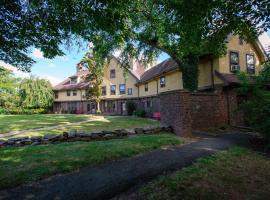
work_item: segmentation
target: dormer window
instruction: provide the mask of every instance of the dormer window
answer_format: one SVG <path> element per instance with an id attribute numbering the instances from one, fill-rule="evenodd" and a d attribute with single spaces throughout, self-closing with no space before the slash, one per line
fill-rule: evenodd
<path id="1" fill-rule="evenodd" d="M 70 78 L 70 84 L 76 84 L 77 82 L 77 77 L 74 77 Z"/>

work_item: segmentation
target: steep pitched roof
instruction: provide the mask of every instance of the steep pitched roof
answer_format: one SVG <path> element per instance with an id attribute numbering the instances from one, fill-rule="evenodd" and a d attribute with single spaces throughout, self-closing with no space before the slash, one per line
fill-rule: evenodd
<path id="1" fill-rule="evenodd" d="M 172 71 L 179 68 L 179 65 L 172 59 L 170 58 L 166 60 L 144 72 L 141 77 L 139 83 L 145 82 L 150 80 L 163 74 L 167 72 Z"/>

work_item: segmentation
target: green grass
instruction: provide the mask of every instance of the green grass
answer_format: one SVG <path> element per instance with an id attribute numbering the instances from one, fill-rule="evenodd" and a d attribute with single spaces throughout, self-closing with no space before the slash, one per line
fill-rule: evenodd
<path id="1" fill-rule="evenodd" d="M 13 131 L 30 129 L 33 128 L 37 128 L 56 125 L 61 125 L 67 124 L 71 122 L 76 122 L 89 120 L 93 118 L 93 116 L 85 115 L 71 115 L 67 114 L 63 115 L 49 114 L 37 114 L 33 115 L 0 115 L 0 134 Z"/>
<path id="2" fill-rule="evenodd" d="M 64 173 L 74 171 L 86 166 L 91 166 L 106 162 L 107 161 L 128 157 L 162 147 L 175 145 L 184 143 L 184 140 L 172 134 L 162 134 L 158 135 L 146 135 L 136 136 L 124 139 L 117 139 L 105 141 L 83 142 L 77 142 L 65 143 L 54 145 L 49 145 L 31 146 L 15 148 L 4 148 L 0 149 L 0 189 L 12 187 L 27 182 L 33 181 L 59 173 Z"/>
<path id="3" fill-rule="evenodd" d="M 27 136 L 41 136 L 45 134 L 60 134 L 64 131 L 76 129 L 77 130 L 82 130 L 88 132 L 98 131 L 105 130 L 111 130 L 127 128 L 146 127 L 146 126 L 159 125 L 159 121 L 154 120 L 145 118 L 131 117 L 99 117 L 95 121 L 79 124 L 81 125 L 68 125 L 62 128 L 54 129 L 50 130 L 38 131 L 29 132 L 9 137 L 1 138 L 0 139 L 7 139 L 12 137 Z M 76 117 L 76 115 L 73 116 Z"/>
<path id="4" fill-rule="evenodd" d="M 216 199 L 269 199 L 270 195 L 270 159 L 244 148 L 237 147 L 230 150 L 218 153 L 216 155 L 201 159 L 194 165 L 167 176 L 162 176 L 158 179 L 148 184 L 136 192 L 136 199 L 166 200 L 169 199 L 199 199 L 203 200 Z"/>

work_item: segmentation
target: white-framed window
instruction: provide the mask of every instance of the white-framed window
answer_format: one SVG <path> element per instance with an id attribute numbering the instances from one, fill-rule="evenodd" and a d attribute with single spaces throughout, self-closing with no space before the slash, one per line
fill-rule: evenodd
<path id="1" fill-rule="evenodd" d="M 247 73 L 251 74 L 255 74 L 255 56 L 252 54 L 246 54 L 246 63 Z"/>
<path id="2" fill-rule="evenodd" d="M 149 91 L 148 90 L 148 83 L 146 83 L 144 84 L 145 92 Z"/>
<path id="3" fill-rule="evenodd" d="M 101 91 L 102 96 L 106 96 L 106 86 L 102 86 Z"/>
<path id="4" fill-rule="evenodd" d="M 77 77 L 74 77 L 70 78 L 70 84 L 76 84 L 77 82 Z"/>
<path id="5" fill-rule="evenodd" d="M 119 90 L 120 94 L 125 94 L 126 88 L 125 84 L 120 84 L 119 86 Z"/>
<path id="6" fill-rule="evenodd" d="M 240 70 L 239 59 L 239 54 L 238 52 L 230 51 L 230 70 L 231 72 L 235 72 Z"/>
<path id="7" fill-rule="evenodd" d="M 67 90 L 66 92 L 67 96 L 70 96 L 70 90 Z"/>
<path id="8" fill-rule="evenodd" d="M 111 95 L 115 95 L 116 93 L 116 85 L 111 85 L 110 95 L 111 93 Z"/>
<path id="9" fill-rule="evenodd" d="M 77 96 L 77 90 L 73 90 L 73 92 L 72 90 L 73 96 Z"/>
<path id="10" fill-rule="evenodd" d="M 111 69 L 110 72 L 110 78 L 112 79 L 116 77 L 115 69 Z"/>
<path id="11" fill-rule="evenodd" d="M 132 95 L 132 88 L 128 88 L 128 95 Z"/>
<path id="12" fill-rule="evenodd" d="M 160 77 L 160 86 L 161 88 L 166 86 L 166 81 L 165 76 L 161 76 L 163 77 Z"/>
<path id="13" fill-rule="evenodd" d="M 56 91 L 54 92 L 55 98 L 56 99 L 58 99 L 59 96 L 58 91 Z"/>

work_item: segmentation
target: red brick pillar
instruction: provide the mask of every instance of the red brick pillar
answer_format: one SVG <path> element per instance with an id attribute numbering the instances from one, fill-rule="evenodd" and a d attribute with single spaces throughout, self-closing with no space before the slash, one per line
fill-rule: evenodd
<path id="1" fill-rule="evenodd" d="M 171 126 L 174 130 L 174 131 L 177 135 L 186 136 L 191 136 L 192 119 L 191 118 L 191 99 L 190 92 L 186 91 L 182 91 L 176 90 L 178 91 L 173 91 L 165 92 L 160 94 L 160 102 L 161 120 L 161 124 L 164 125 Z"/>

